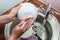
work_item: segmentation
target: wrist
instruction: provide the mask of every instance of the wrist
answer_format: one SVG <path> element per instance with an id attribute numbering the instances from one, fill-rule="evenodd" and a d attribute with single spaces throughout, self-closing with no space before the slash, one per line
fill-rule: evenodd
<path id="1" fill-rule="evenodd" d="M 17 38 L 13 35 L 9 35 L 11 36 L 7 39 L 10 40 L 16 40 Z"/>
<path id="2" fill-rule="evenodd" d="M 9 14 L 8 13 L 8 17 L 11 19 L 13 16 Z"/>
<path id="3" fill-rule="evenodd" d="M 12 15 L 8 14 L 8 19 L 12 21 L 14 20 L 14 17 Z"/>

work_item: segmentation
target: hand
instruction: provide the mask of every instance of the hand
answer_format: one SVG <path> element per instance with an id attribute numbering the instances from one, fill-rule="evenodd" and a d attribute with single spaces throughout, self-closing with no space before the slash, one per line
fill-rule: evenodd
<path id="1" fill-rule="evenodd" d="M 25 3 L 29 1 L 30 0 L 23 0 L 23 3 Z"/>
<path id="2" fill-rule="evenodd" d="M 22 3 L 16 7 L 12 8 L 11 12 L 7 15 L 11 18 L 9 19 L 15 20 L 16 17 L 15 16 L 17 15 L 18 11 L 22 4 Z"/>
<path id="3" fill-rule="evenodd" d="M 27 22 L 24 21 L 15 26 L 15 28 L 13 28 L 10 38 L 12 40 L 11 38 L 17 39 L 19 37 L 29 28 L 29 22 L 30 20 L 26 21 Z"/>

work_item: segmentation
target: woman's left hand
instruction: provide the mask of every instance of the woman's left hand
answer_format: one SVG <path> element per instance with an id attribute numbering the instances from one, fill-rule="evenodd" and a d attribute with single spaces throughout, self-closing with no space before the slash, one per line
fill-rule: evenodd
<path id="1" fill-rule="evenodd" d="M 12 8 L 11 12 L 7 15 L 13 20 L 15 20 L 16 17 L 15 16 L 17 15 L 18 11 L 22 4 L 23 3 L 20 4 L 16 7 Z"/>

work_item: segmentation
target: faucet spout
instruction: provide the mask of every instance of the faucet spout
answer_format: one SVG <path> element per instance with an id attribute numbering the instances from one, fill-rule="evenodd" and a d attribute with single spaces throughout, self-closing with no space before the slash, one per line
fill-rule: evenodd
<path id="1" fill-rule="evenodd" d="M 45 16 L 42 24 L 45 25 L 46 22 L 51 10 L 51 4 L 47 4 L 47 7 L 45 11 Z"/>

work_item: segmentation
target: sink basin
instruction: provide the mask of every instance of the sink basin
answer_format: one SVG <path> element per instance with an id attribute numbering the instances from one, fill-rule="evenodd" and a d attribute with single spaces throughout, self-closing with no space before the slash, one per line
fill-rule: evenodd
<path id="1" fill-rule="evenodd" d="M 36 21 L 35 19 L 35 24 L 33 28 L 33 29 L 39 37 L 41 37 L 42 40 L 51 40 L 52 35 L 52 31 L 50 23 L 49 24 L 48 20 L 44 26 L 42 25 L 43 21 L 44 18 L 42 16 L 38 15 Z"/>
<path id="2" fill-rule="evenodd" d="M 44 26 L 42 25 L 44 18 L 45 15 L 43 13 L 39 13 L 35 21 L 34 20 L 35 24 L 33 28 L 32 26 L 32 29 L 35 35 L 36 33 L 38 36 L 39 37 L 43 40 L 58 40 L 59 36 L 59 24 L 57 20 L 54 15 L 50 14 Z M 15 26 L 16 25 L 19 23 L 19 19 L 17 18 L 16 20 L 11 22 L 7 24 L 6 24 L 4 33 L 5 35 L 5 39 L 7 40 L 7 39 L 11 33 L 12 30 Z M 38 40 L 39 40 L 39 39 L 38 38 Z"/>

